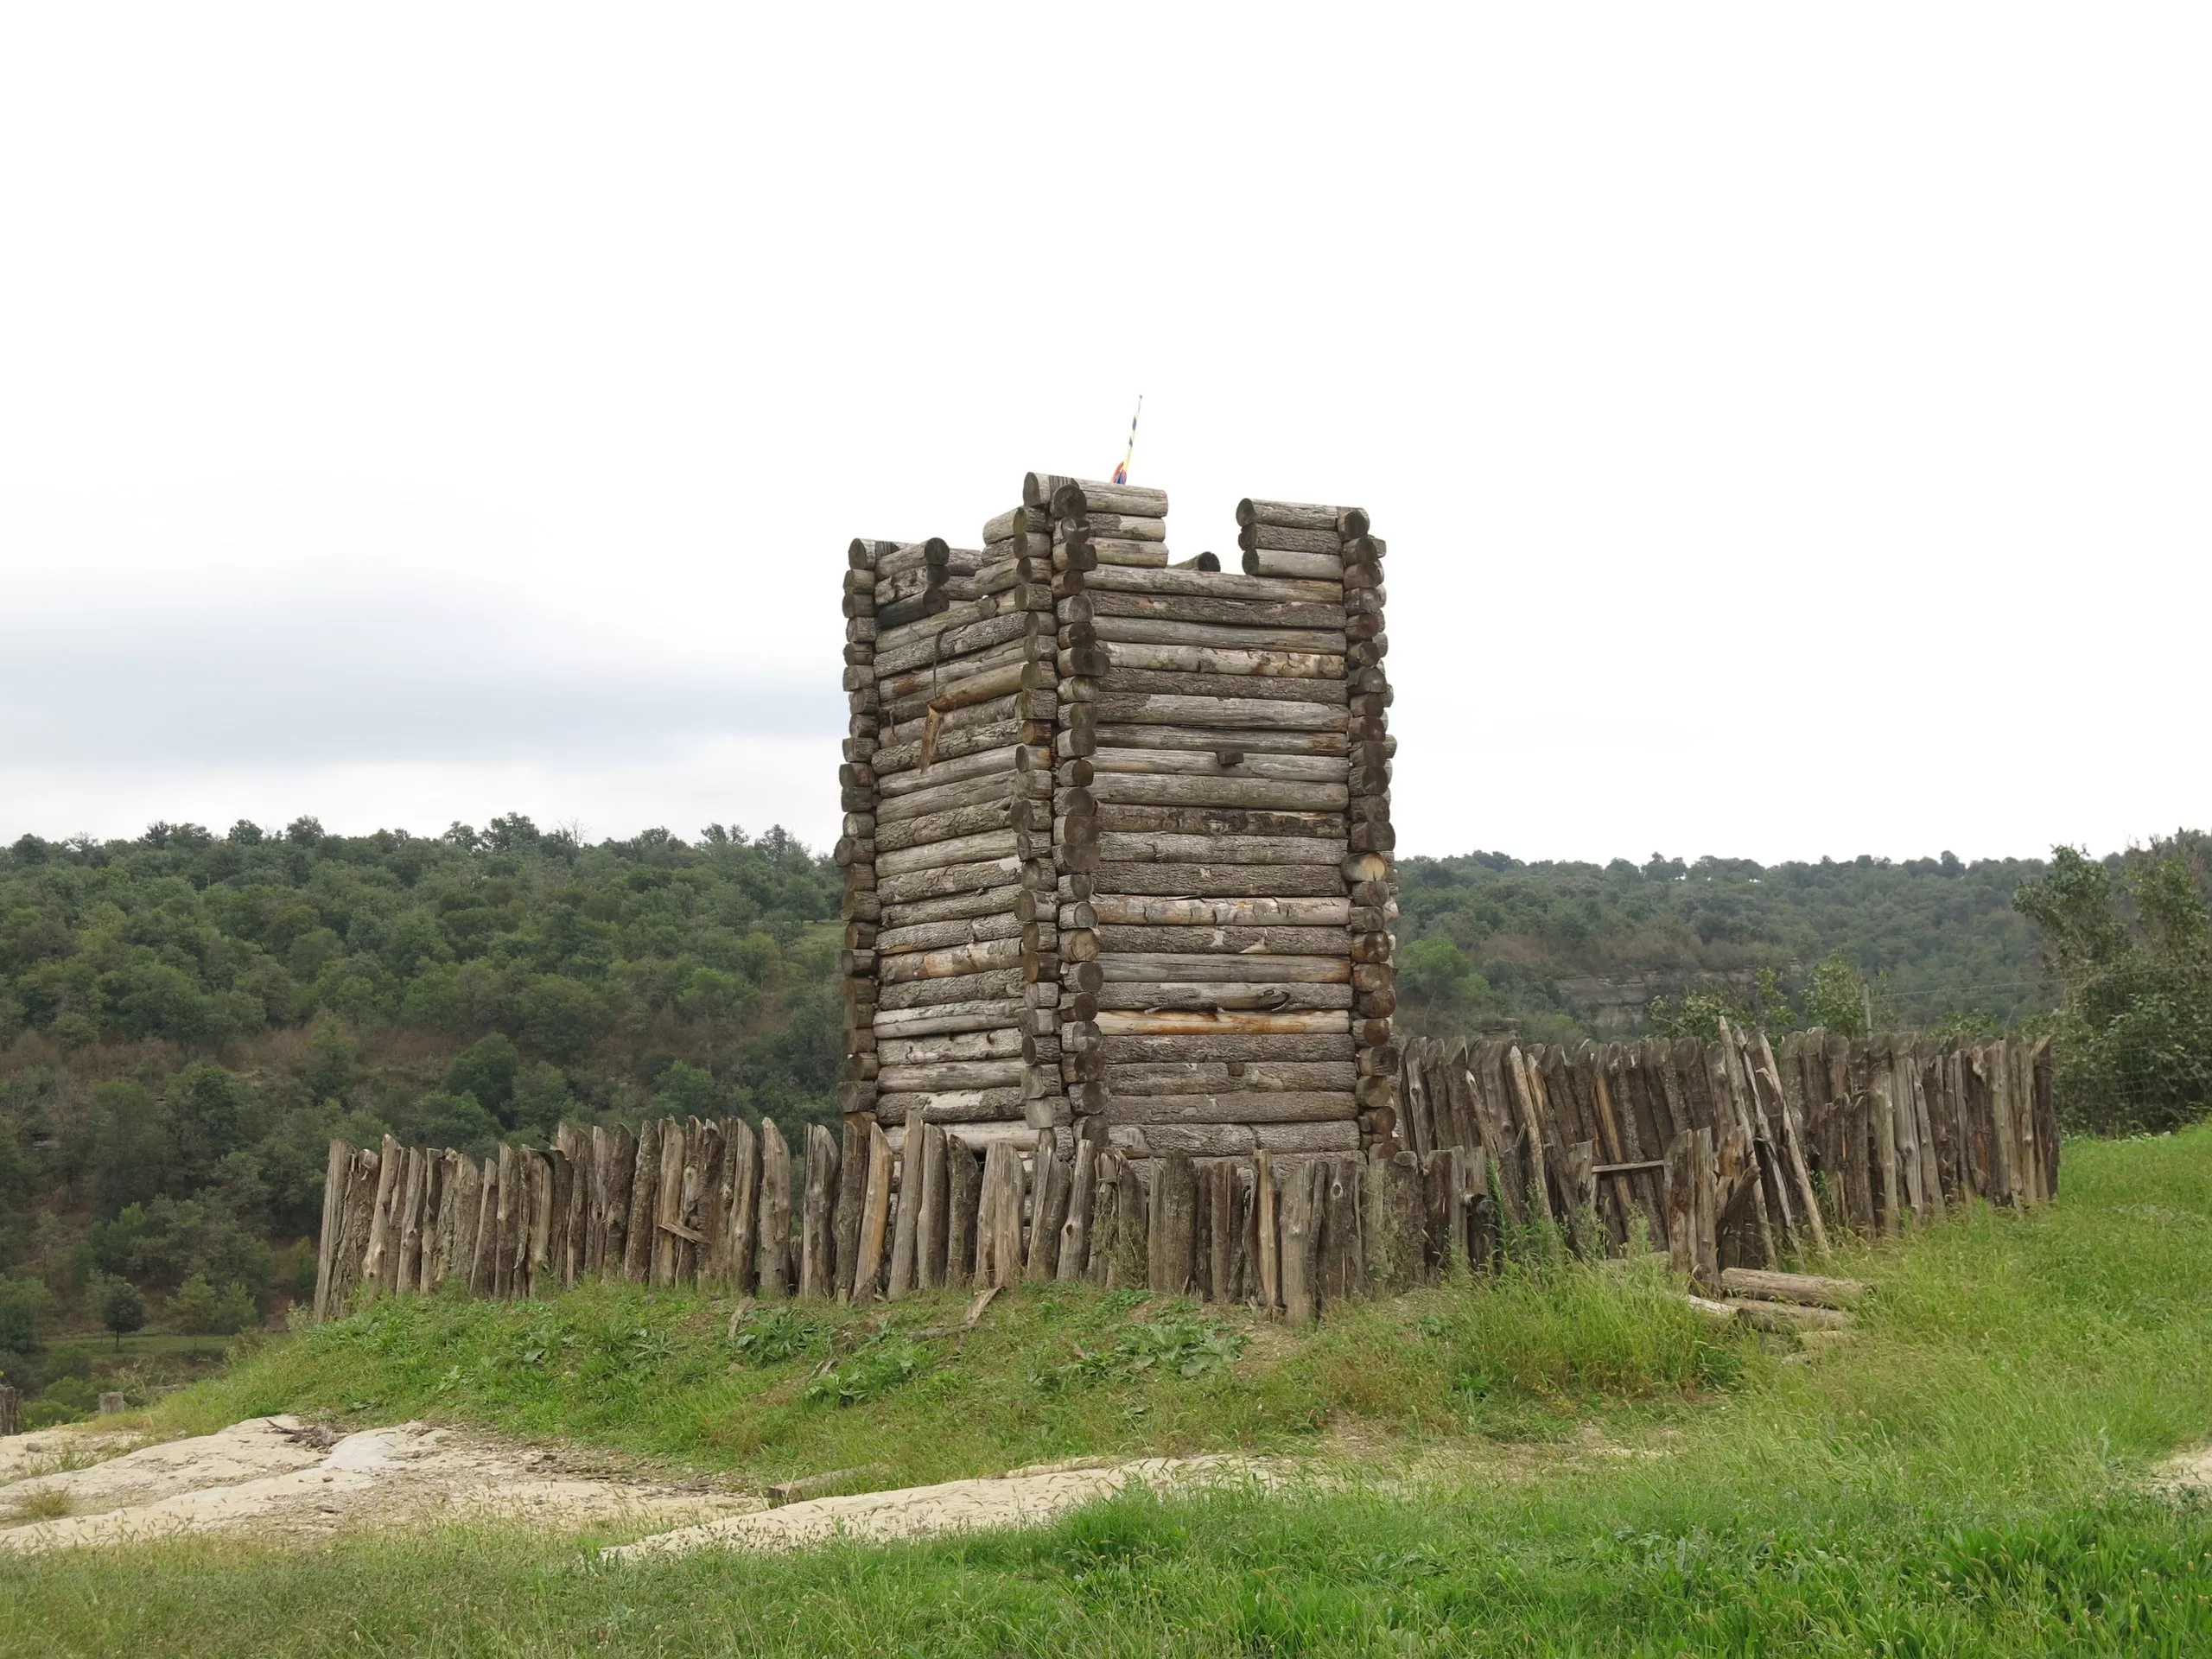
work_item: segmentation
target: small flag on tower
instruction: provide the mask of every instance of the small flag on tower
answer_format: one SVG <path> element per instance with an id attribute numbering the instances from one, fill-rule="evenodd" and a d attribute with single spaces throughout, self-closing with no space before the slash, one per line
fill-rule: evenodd
<path id="1" fill-rule="evenodd" d="M 1136 411 L 1133 416 L 1129 436 L 1123 460 L 1115 471 L 1111 481 L 1117 485 L 1126 485 L 1128 480 L 1128 472 L 1134 451 L 1134 443 L 1138 421 L 1141 412 L 1142 397 L 1141 394 Z"/>

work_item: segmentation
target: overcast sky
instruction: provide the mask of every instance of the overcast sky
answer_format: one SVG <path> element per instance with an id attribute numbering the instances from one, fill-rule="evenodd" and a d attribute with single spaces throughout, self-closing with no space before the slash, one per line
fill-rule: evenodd
<path id="1" fill-rule="evenodd" d="M 974 543 L 1031 467 L 1103 476 L 1144 394 L 1133 480 L 1168 489 L 1175 553 L 1230 547 L 1241 494 L 1365 505 L 1389 543 L 1401 849 L 1541 857 L 2024 855 L 2212 823 L 2207 638 L 2212 546 L 2212 15 L 2200 7 L 12 7 L 0 13 L 0 836 L 135 834 L 154 817 L 432 830 L 513 810 L 600 836 L 718 822 L 834 837 L 842 549 L 851 535 Z"/>

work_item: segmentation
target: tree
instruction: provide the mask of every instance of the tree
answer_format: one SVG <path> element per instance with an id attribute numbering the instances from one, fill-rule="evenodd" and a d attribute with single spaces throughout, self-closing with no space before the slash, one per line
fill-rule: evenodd
<path id="1" fill-rule="evenodd" d="M 1867 995 L 1864 979 L 1840 950 L 1814 967 L 1802 995 L 1807 1026 L 1821 1027 L 1848 1038 L 1868 1035 L 1866 1018 Z"/>
<path id="2" fill-rule="evenodd" d="M 197 1274 L 189 1276 L 169 1299 L 168 1311 L 168 1322 L 177 1332 L 186 1334 L 202 1334 L 216 1330 L 217 1294 L 204 1274 Z"/>
<path id="3" fill-rule="evenodd" d="M 2073 847 L 2056 848 L 2049 875 L 2018 888 L 2014 906 L 2042 929 L 2045 965 L 2058 984 L 2063 1001 L 2055 1036 L 2054 1080 L 2061 1109 L 2072 1123 L 2107 1133 L 2171 1130 L 2202 1116 L 2212 1103 L 2212 909 L 2206 902 L 2207 849 L 2198 836 L 2179 836 L 2101 863 Z"/>
<path id="4" fill-rule="evenodd" d="M 105 1281 L 95 1294 L 92 1308 L 96 1316 L 114 1336 L 116 1351 L 119 1352 L 121 1336 L 143 1328 L 147 1319 L 147 1306 L 143 1294 L 132 1281 L 116 1276 Z"/>

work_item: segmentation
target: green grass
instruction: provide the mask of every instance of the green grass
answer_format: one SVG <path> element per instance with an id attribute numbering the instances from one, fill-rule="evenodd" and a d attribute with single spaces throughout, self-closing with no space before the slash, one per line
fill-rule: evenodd
<path id="1" fill-rule="evenodd" d="M 849 1315 L 763 1321 L 753 1353 L 795 1345 L 784 1358 L 737 1363 L 723 1308 L 597 1290 L 542 1309 L 403 1304 L 268 1350 L 158 1408 L 180 1427 L 298 1404 L 380 1420 L 414 1411 L 592 1439 L 757 1478 L 880 1461 L 896 1480 L 927 1479 L 1082 1451 L 1255 1447 L 1313 1453 L 1341 1478 L 1427 1469 L 1425 1479 L 1274 1497 L 1234 1491 L 1165 1503 L 1128 1497 L 1032 1534 L 771 1558 L 710 1554 L 614 1569 L 589 1566 L 588 1540 L 486 1529 L 296 1548 L 216 1541 L 0 1563 L 0 1651 L 569 1653 L 572 1652 L 2201 1654 L 2212 1651 L 2212 1512 L 2145 1490 L 2149 1464 L 2212 1433 L 2212 1129 L 2166 1140 L 2067 1146 L 2063 1203 L 2024 1218 L 1978 1211 L 1895 1246 L 1854 1247 L 1841 1268 L 1879 1286 L 1860 1338 L 1811 1365 L 1704 1335 L 1644 1283 L 1561 1268 L 1548 1279 L 1449 1287 L 1353 1311 L 1309 1335 L 1252 1326 L 1238 1317 L 1080 1293 L 1006 1296 L 963 1347 L 911 1335 L 957 1305 L 895 1309 L 890 1332 Z M 831 1376 L 875 1367 L 851 1404 L 805 1395 L 835 1344 Z M 1243 1351 L 1183 1376 L 1183 1356 L 1242 1336 Z"/>

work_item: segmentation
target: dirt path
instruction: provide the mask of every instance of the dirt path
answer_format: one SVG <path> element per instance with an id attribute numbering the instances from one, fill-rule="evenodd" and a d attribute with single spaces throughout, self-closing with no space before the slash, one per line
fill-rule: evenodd
<path id="1" fill-rule="evenodd" d="M 67 1463 L 103 1449 L 92 1437 L 41 1446 L 0 1471 L 0 1548 L 29 1551 L 248 1529 L 315 1537 L 344 1528 L 493 1516 L 553 1527 L 659 1527 L 693 1523 L 763 1506 L 764 1500 L 696 1483 L 649 1478 L 610 1468 L 608 1458 L 578 1447 L 563 1451 L 523 1446 L 492 1436 L 410 1423 L 346 1435 L 287 1416 L 249 1420 L 214 1434 L 151 1446 L 84 1466 L 38 1474 L 41 1464 Z"/>
<path id="2" fill-rule="evenodd" d="M 1208 1484 L 1280 1483 L 1281 1474 L 1251 1459 L 1230 1455 L 1187 1459 L 1150 1459 L 1093 1467 L 1051 1466 L 926 1486 L 812 1499 L 761 1512 L 731 1516 L 604 1549 L 601 1557 L 609 1561 L 633 1561 L 652 1555 L 715 1548 L 760 1550 L 803 1548 L 842 1535 L 873 1541 L 1042 1523 L 1072 1508 L 1140 1484 L 1163 1491 Z"/>

